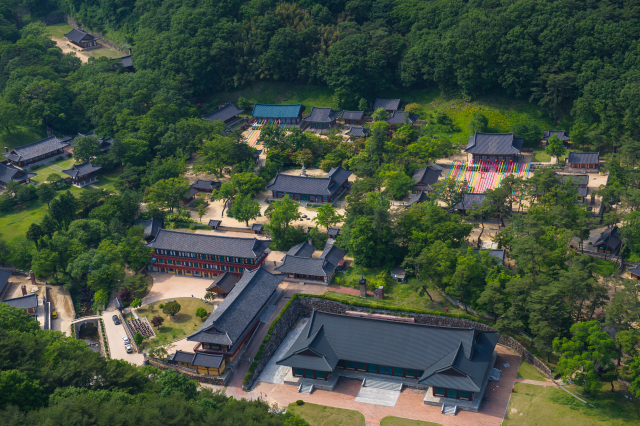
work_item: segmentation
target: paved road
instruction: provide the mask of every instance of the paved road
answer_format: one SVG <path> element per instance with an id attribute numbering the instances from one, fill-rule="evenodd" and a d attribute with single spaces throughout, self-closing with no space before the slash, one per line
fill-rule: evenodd
<path id="1" fill-rule="evenodd" d="M 127 353 L 123 342 L 122 337 L 127 335 L 123 324 L 115 325 L 112 319 L 112 316 L 117 313 L 112 300 L 106 311 L 103 312 L 102 317 L 104 323 L 110 350 L 111 359 L 122 359 L 137 365 L 142 365 L 143 361 L 143 355 L 135 353 Z"/>

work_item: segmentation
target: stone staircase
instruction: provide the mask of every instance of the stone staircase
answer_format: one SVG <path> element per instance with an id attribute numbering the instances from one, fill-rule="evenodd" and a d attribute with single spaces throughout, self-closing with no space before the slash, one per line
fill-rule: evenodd
<path id="1" fill-rule="evenodd" d="M 314 386 L 313 384 L 305 383 L 301 383 L 298 388 L 298 393 L 300 393 L 311 394 L 313 390 Z"/>
<path id="2" fill-rule="evenodd" d="M 443 404 L 442 406 L 441 413 L 447 415 L 453 415 L 455 416 L 457 412 L 457 406 L 455 405 L 451 405 Z"/>
<path id="3" fill-rule="evenodd" d="M 370 378 L 366 378 L 363 383 L 362 387 L 366 387 L 384 390 L 401 392 L 403 384 L 401 383 L 377 379 Z"/>

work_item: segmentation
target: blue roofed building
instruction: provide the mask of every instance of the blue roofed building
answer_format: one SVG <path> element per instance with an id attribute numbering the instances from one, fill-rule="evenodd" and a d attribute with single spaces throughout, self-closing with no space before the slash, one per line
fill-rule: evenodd
<path id="1" fill-rule="evenodd" d="M 298 124 L 302 119 L 302 113 L 305 107 L 301 104 L 290 104 L 286 105 L 264 104 L 255 104 L 252 113 L 252 117 L 261 120 L 277 121 L 283 124 Z"/>

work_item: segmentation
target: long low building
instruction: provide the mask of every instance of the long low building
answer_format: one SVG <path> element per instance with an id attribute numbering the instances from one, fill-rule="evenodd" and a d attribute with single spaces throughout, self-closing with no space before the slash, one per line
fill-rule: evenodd
<path id="1" fill-rule="evenodd" d="M 189 233 L 163 229 L 159 229 L 154 240 L 145 246 L 154 249 L 152 263 L 149 269 L 152 271 L 197 277 L 214 278 L 219 274 L 226 272 L 239 276 L 248 271 L 258 268 L 266 257 L 271 240 L 263 240 L 252 238 L 227 237 L 215 235 Z"/>
<path id="2" fill-rule="evenodd" d="M 472 328 L 456 328 L 425 325 L 399 321 L 328 313 L 314 310 L 302 331 L 288 351 L 277 361 L 277 365 L 291 367 L 290 375 L 319 385 L 340 375 L 347 375 L 353 378 L 377 378 L 392 377 L 404 384 L 428 389 L 424 402 L 431 405 L 450 404 L 464 405 L 459 408 L 477 411 L 497 355 L 495 349 L 499 337 L 496 331 L 482 331 Z"/>
<path id="3" fill-rule="evenodd" d="M 283 124 L 298 124 L 302 119 L 302 113 L 305 107 L 301 104 L 277 105 L 271 104 L 255 104 L 252 113 L 252 117 L 261 120 L 269 120 Z"/>
<path id="4" fill-rule="evenodd" d="M 7 158 L 9 162 L 17 166 L 22 167 L 60 155 L 64 153 L 64 148 L 70 143 L 66 140 L 62 140 L 53 135 L 42 140 L 15 148 L 10 151 L 5 148 L 5 153 L 2 155 Z"/>
<path id="5" fill-rule="evenodd" d="M 303 175 L 297 176 L 278 173 L 274 179 L 267 185 L 266 189 L 272 192 L 271 200 L 281 198 L 287 195 L 294 200 L 301 201 L 307 201 L 313 203 L 331 203 L 336 199 L 348 183 L 348 179 L 353 172 L 338 166 L 330 170 L 324 178 L 308 177 L 303 170 Z"/>
<path id="6" fill-rule="evenodd" d="M 207 353 L 221 356 L 227 364 L 236 360 L 244 346 L 262 320 L 262 316 L 268 316 L 271 306 L 276 303 L 279 293 L 275 292 L 285 275 L 274 275 L 261 267 L 255 270 L 247 271 L 220 304 L 196 332 L 187 337 L 187 341 L 198 342 L 194 348 L 195 353 Z"/>
<path id="7" fill-rule="evenodd" d="M 332 246 L 326 249 L 317 257 L 311 257 L 316 249 L 310 244 L 305 242 L 292 247 L 282 259 L 282 263 L 273 270 L 287 274 L 287 279 L 291 281 L 322 284 L 327 285 L 331 282 L 337 271 L 339 262 L 343 259 L 346 253 L 337 247 Z"/>

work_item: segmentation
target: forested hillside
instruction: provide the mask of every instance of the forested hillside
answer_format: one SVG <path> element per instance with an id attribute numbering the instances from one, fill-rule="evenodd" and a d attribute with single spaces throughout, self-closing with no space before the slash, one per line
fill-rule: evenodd
<path id="1" fill-rule="evenodd" d="M 640 4 L 636 1 L 514 0 L 510 1 L 414 0 L 347 0 L 282 2 L 274 0 L 200 0 L 122 0 L 114 2 L 100 2 L 92 0 L 60 0 L 60 6 L 90 26 L 126 34 L 132 42 L 138 68 L 174 76 L 190 96 L 202 96 L 212 91 L 231 88 L 266 79 L 318 83 L 345 90 L 354 109 L 360 97 L 373 98 L 378 91 L 394 86 L 419 87 L 435 84 L 447 91 L 471 97 L 498 93 L 538 103 L 557 119 L 571 113 L 577 119 L 572 140 L 584 138 L 595 144 L 623 145 L 622 136 L 637 136 L 639 110 Z"/>

